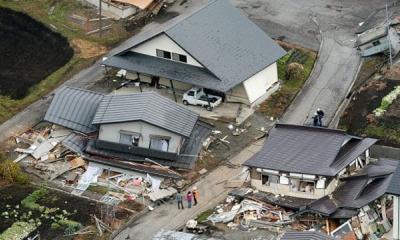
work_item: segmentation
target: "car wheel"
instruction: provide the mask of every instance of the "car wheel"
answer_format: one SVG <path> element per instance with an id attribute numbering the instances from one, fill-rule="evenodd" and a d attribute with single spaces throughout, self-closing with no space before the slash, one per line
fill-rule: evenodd
<path id="1" fill-rule="evenodd" d="M 187 100 L 183 100 L 183 103 L 184 105 L 188 105 L 189 104 Z"/>
<path id="2" fill-rule="evenodd" d="M 211 106 L 206 106 L 206 110 L 211 111 L 213 110 L 213 107 Z"/>

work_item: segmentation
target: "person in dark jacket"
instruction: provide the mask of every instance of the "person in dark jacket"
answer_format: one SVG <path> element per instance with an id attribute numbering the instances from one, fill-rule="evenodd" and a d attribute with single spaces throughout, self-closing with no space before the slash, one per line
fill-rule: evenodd
<path id="1" fill-rule="evenodd" d="M 183 202 L 183 197 L 180 191 L 178 189 L 177 195 L 176 193 L 176 198 L 178 205 L 178 209 L 184 209 Z"/>

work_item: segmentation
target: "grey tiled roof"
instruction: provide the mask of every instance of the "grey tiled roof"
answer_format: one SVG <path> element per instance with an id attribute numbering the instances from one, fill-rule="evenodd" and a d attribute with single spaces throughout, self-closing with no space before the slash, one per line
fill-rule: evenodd
<path id="1" fill-rule="evenodd" d="M 113 56 L 103 62 L 105 65 L 119 68 L 131 71 L 143 73 L 155 76 L 163 77 L 169 79 L 194 85 L 213 89 L 225 92 L 230 89 L 220 80 L 210 73 L 207 69 L 161 58 L 132 52 L 126 52 L 124 54 Z"/>
<path id="2" fill-rule="evenodd" d="M 301 232 L 289 231 L 291 232 L 287 232 L 279 239 L 282 240 L 333 240 L 333 238 L 332 237 L 320 232 L 312 231 L 307 231 Z"/>
<path id="3" fill-rule="evenodd" d="M 134 37 L 134 43 L 129 49 L 157 35 L 164 33 L 187 52 L 214 75 L 223 82 L 219 83 L 226 89 L 230 89 L 254 75 L 273 63 L 287 53 L 253 22 L 252 22 L 226 0 L 214 0 L 190 15 L 182 17 L 178 17 L 149 32 L 144 33 Z M 214 86 L 210 84 L 210 89 Z"/>
<path id="4" fill-rule="evenodd" d="M 67 87 L 62 87 L 55 95 L 45 115 L 44 120 L 56 124 L 81 132 L 86 133 L 97 131 L 97 126 L 92 125 L 92 119 L 100 102 L 104 96 L 103 94 L 77 88 Z"/>
<path id="5" fill-rule="evenodd" d="M 87 137 L 73 132 L 74 133 L 69 134 L 62 142 L 63 145 L 68 149 L 80 155 L 84 154 L 84 150 L 86 147 L 88 139 Z"/>
<path id="6" fill-rule="evenodd" d="M 278 124 L 269 132 L 269 136 L 261 150 L 250 159 L 243 164 L 247 166 L 270 169 L 287 172 L 322 175 L 323 176 L 334 176 L 360 154 L 371 146 L 376 140 L 372 139 L 364 140 L 351 136 L 340 130 L 292 125 Z M 347 143 L 352 143 L 347 146 L 342 144 Z"/>
<path id="7" fill-rule="evenodd" d="M 142 92 L 144 93 L 139 93 L 123 95 L 108 95 L 103 98 L 99 106 L 93 119 L 92 124 L 101 124 L 134 121 L 143 121 L 156 126 L 186 137 L 189 137 L 198 119 L 198 114 L 194 113 L 183 106 L 181 106 L 171 100 L 164 97 L 154 92 Z"/>

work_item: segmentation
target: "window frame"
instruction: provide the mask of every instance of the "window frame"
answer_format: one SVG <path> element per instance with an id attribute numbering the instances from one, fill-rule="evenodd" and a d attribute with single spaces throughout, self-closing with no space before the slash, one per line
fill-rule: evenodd
<path id="1" fill-rule="evenodd" d="M 170 136 L 154 135 L 150 135 L 149 148 L 149 149 L 159 151 L 165 152 L 169 152 L 170 142 L 171 138 Z M 153 139 L 164 140 L 168 141 L 167 142 L 167 150 L 165 151 L 159 149 L 155 149 L 151 148 L 151 144 Z"/>

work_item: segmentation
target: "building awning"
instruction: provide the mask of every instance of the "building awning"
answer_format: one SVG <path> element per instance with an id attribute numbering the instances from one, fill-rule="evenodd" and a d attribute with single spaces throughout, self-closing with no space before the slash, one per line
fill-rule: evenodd
<path id="1" fill-rule="evenodd" d="M 197 86 L 224 92 L 228 91 L 230 88 L 225 85 L 221 80 L 216 77 L 206 69 L 204 68 L 191 65 L 174 61 L 142 54 L 129 51 L 123 54 L 112 56 L 103 62 L 104 65 L 120 69 L 124 69 L 128 71 L 141 73 L 164 78 Z"/>
<path id="2" fill-rule="evenodd" d="M 114 1 L 127 4 L 135 6 L 143 10 L 144 9 L 145 9 L 154 1 L 152 0 L 114 0 Z"/>

